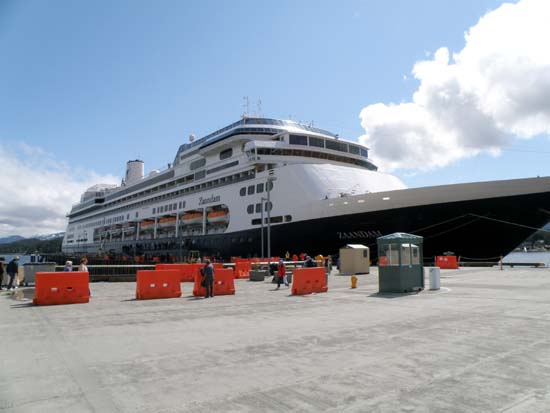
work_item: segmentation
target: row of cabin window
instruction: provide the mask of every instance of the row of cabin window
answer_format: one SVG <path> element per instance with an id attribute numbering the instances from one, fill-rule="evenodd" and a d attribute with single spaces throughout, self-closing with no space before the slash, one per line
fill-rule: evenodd
<path id="1" fill-rule="evenodd" d="M 251 185 L 247 187 L 242 187 L 239 192 L 241 197 L 242 196 L 248 195 L 252 195 L 255 193 L 263 193 L 264 191 L 264 183 L 259 183 L 255 185 Z M 273 182 L 269 181 L 265 184 L 265 190 L 268 191 L 272 191 L 273 189 Z"/>
<path id="2" fill-rule="evenodd" d="M 292 216 L 290 215 L 286 215 L 284 216 L 285 217 L 281 216 L 270 217 L 270 222 L 273 223 L 282 223 L 283 221 L 287 223 L 292 221 Z M 254 225 L 260 225 L 261 223 L 261 218 L 251 219 L 251 224 Z M 268 220 L 266 216 L 264 219 L 264 224 L 268 224 Z"/>
<path id="3" fill-rule="evenodd" d="M 186 201 L 180 201 L 179 204 L 177 203 L 167 205 L 152 209 L 152 213 L 154 214 L 158 212 L 159 213 L 167 212 L 175 210 L 179 208 L 180 209 L 185 208 Z"/>
<path id="4" fill-rule="evenodd" d="M 249 214 L 253 214 L 255 210 L 256 213 L 261 213 L 261 203 L 256 203 L 258 204 L 249 204 L 247 207 L 247 213 Z M 271 211 L 272 209 L 272 203 L 270 202 L 266 202 L 265 204 L 264 211 Z"/>
<path id="5" fill-rule="evenodd" d="M 371 170 L 377 170 L 376 166 L 367 161 L 343 156 L 324 152 L 319 152 L 306 150 L 296 149 L 261 148 L 257 148 L 255 152 L 259 155 L 288 156 L 295 156 L 310 157 L 320 159 L 326 159 L 359 166 Z"/>
<path id="6" fill-rule="evenodd" d="M 117 210 L 121 210 L 140 207 L 140 206 L 150 204 L 162 199 L 169 197 L 176 197 L 187 193 L 191 193 L 205 188 L 222 186 L 231 184 L 235 181 L 238 181 L 244 179 L 253 179 L 255 176 L 255 172 L 251 170 L 227 176 L 215 179 L 215 180 L 193 186 L 170 193 L 161 195 L 147 200 L 138 202 L 132 205 L 117 208 Z M 135 212 L 135 218 L 139 218 L 139 212 Z M 117 200 L 113 204 L 121 202 L 123 200 Z M 145 191 L 138 194 L 141 196 L 145 194 Z M 106 219 L 103 219 L 103 224 L 106 225 Z M 160 187 L 155 187 L 155 191 L 160 189 Z M 83 227 L 78 225 L 77 229 L 81 229 Z M 185 207 L 185 200 L 182 207 L 179 208 Z M 127 217 L 128 221 L 130 218 L 128 213 Z M 147 191 L 151 193 L 151 190 Z M 116 212 L 115 210 L 110 212 Z"/>
<path id="7" fill-rule="evenodd" d="M 368 158 L 368 150 L 363 148 L 345 143 L 332 140 L 325 140 L 321 138 L 311 137 L 310 135 L 309 140 L 309 146 L 324 148 L 337 151 L 344 152 L 348 152 L 352 154 L 359 155 Z M 301 145 L 308 146 L 308 136 L 300 135 L 294 135 L 290 134 L 289 137 L 289 143 L 293 145 Z"/>
<path id="8" fill-rule="evenodd" d="M 206 165 L 206 160 L 205 158 L 201 158 L 191 162 L 190 166 L 190 170 L 194 170 L 204 166 Z M 220 152 L 219 157 L 220 160 L 228 159 L 228 158 L 232 157 L 233 152 L 232 148 L 230 148 Z"/>

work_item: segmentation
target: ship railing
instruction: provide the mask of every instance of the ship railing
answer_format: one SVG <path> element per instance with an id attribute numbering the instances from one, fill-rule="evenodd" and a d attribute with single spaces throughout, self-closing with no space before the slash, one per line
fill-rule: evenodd
<path id="1" fill-rule="evenodd" d="M 137 271 L 142 270 L 154 270 L 156 265 L 146 264 L 134 264 L 132 265 L 89 265 L 87 266 L 91 282 L 106 281 L 135 281 Z M 56 266 L 56 271 L 63 271 L 64 266 Z M 78 267 L 74 265 L 73 270 L 76 271 Z"/>

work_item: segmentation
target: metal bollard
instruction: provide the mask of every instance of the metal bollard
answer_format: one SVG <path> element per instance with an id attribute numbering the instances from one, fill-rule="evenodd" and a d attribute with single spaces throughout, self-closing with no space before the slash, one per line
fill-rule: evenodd
<path id="1" fill-rule="evenodd" d="M 438 267 L 433 267 L 429 269 L 430 286 L 430 290 L 439 290 L 440 288 L 440 268 Z"/>

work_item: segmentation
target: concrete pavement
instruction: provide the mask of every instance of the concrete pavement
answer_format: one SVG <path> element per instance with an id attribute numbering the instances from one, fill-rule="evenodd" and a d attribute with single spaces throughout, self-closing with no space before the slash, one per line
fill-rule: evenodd
<path id="1" fill-rule="evenodd" d="M 293 298 L 285 288 L 275 292 L 273 284 L 236 280 L 237 294 L 205 300 L 191 297 L 191 283 L 183 283 L 184 298 L 135 302 L 135 283 L 93 283 L 91 303 L 66 306 L 35 307 L 29 304 L 32 290 L 17 300 L 4 291 L 0 295 L 0 343 L 3 355 L 0 371 L 0 412 L 82 412 L 279 411 L 496 411 L 525 412 L 548 411 L 550 399 L 550 269 L 506 269 L 470 268 L 442 271 L 442 290 L 411 295 L 377 295 L 376 267 L 370 275 L 360 275 L 357 290 L 349 289 L 350 277 L 331 276 L 328 293 Z"/>

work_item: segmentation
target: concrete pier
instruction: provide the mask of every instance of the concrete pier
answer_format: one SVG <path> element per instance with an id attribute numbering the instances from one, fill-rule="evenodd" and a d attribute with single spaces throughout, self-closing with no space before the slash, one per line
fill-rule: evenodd
<path id="1" fill-rule="evenodd" d="M 0 295 L 0 341 L 3 355 L 0 367 L 0 412 L 89 412 L 334 411 L 495 411 L 526 412 L 547 411 L 550 403 L 550 269 L 518 268 L 511 269 L 473 268 L 441 271 L 441 290 L 409 295 L 378 295 L 377 273 L 374 267 L 370 275 L 359 275 L 358 288 L 350 289 L 350 277 L 330 276 L 328 293 L 295 297 L 285 288 L 276 291 L 271 283 L 236 280 L 236 295 L 197 299 L 191 296 L 192 284 L 183 283 L 183 298 L 135 302 L 135 283 L 91 283 L 91 303 L 66 306 L 34 307 L 30 304 L 32 289 L 14 299 L 4 290 Z"/>

